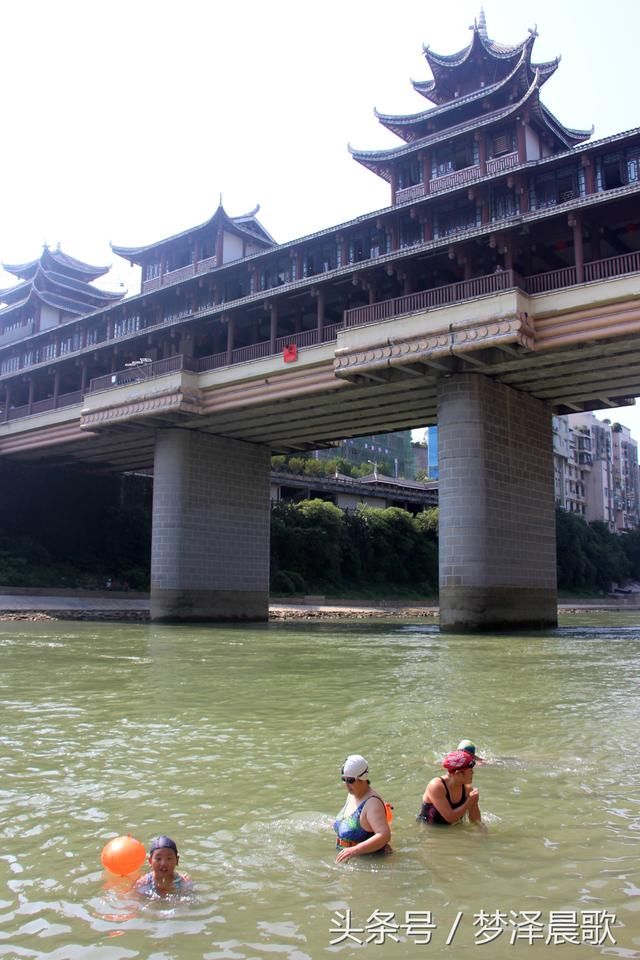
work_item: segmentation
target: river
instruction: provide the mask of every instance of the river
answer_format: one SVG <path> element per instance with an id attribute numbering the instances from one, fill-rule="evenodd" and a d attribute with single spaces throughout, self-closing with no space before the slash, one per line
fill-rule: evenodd
<path id="1" fill-rule="evenodd" d="M 57 960 L 226 960 L 337 957 L 442 958 L 543 956 L 640 958 L 640 631 L 638 613 L 566 617 L 560 629 L 546 633 L 472 637 L 447 636 L 424 622 L 288 622 L 264 626 L 204 627 L 22 622 L 0 624 L 2 748 L 0 792 L 0 957 Z M 341 762 L 354 751 L 368 757 L 373 784 L 395 808 L 392 855 L 337 865 L 330 821 L 342 805 Z M 158 832 L 173 836 L 197 891 L 194 902 L 145 902 L 131 896 L 131 881 L 104 873 L 99 854 L 107 839 L 127 832 L 147 843 Z M 439 759 L 465 737 L 494 762 L 474 770 L 487 834 L 466 825 L 431 830 L 414 822 L 425 783 L 439 772 Z"/>

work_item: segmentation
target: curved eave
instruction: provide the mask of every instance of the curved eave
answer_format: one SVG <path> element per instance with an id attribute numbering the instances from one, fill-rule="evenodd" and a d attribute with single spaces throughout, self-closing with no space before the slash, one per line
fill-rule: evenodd
<path id="1" fill-rule="evenodd" d="M 109 270 L 110 266 L 98 266 L 85 263 L 74 258 L 60 250 L 52 251 L 46 247 L 40 259 L 42 266 L 48 260 L 64 271 L 78 274 L 77 279 L 88 282 L 105 275 Z"/>
<path id="2" fill-rule="evenodd" d="M 4 271 L 26 281 L 31 279 L 40 265 L 40 259 L 39 259 L 22 264 L 8 264 L 2 261 L 1 265 Z"/>
<path id="3" fill-rule="evenodd" d="M 68 277 L 58 273 L 41 269 L 37 273 L 32 282 L 33 287 L 40 292 L 45 292 L 53 287 L 60 291 L 70 291 L 83 297 L 88 306 L 102 306 L 117 302 L 123 298 L 124 293 L 107 291 L 94 287 L 83 281 Z"/>
<path id="4" fill-rule="evenodd" d="M 77 316 L 85 316 L 95 311 L 88 309 L 86 304 L 69 297 L 65 297 L 54 292 L 50 291 L 37 291 L 37 296 L 43 303 L 56 309 L 59 309 Z"/>
<path id="5" fill-rule="evenodd" d="M 60 250 L 52 251 L 46 246 L 38 259 L 22 264 L 7 264 L 3 262 L 2 266 L 5 271 L 26 281 L 32 280 L 39 269 L 50 269 L 52 265 L 72 274 L 77 274 L 76 279 L 82 279 L 88 282 L 105 275 L 110 268 L 106 266 L 96 266 L 85 263 L 64 253 Z"/>
<path id="6" fill-rule="evenodd" d="M 505 119 L 516 113 L 529 104 L 539 102 L 539 76 L 537 73 L 530 86 L 522 98 L 518 101 L 481 118 L 466 122 L 399 147 L 376 151 L 356 151 L 349 145 L 349 152 L 355 160 L 385 179 L 390 180 L 391 164 L 400 157 L 407 156 L 419 150 L 437 143 L 450 140 L 457 136 L 488 126 Z"/>
<path id="7" fill-rule="evenodd" d="M 540 100 L 539 105 L 540 112 L 548 128 L 552 130 L 561 141 L 569 147 L 573 147 L 590 139 L 594 131 L 594 126 L 589 130 L 581 130 L 565 127 Z"/>
<path id="8" fill-rule="evenodd" d="M 469 45 L 456 53 L 448 55 L 439 54 L 431 50 L 429 46 L 423 47 L 423 51 L 428 64 L 436 77 L 436 71 L 448 71 L 464 64 L 473 54 L 481 48 L 490 58 L 497 60 L 505 60 L 519 58 L 525 48 L 532 45 L 536 35 L 532 33 L 519 44 L 512 46 L 503 45 L 486 38 L 476 26 L 473 31 L 473 36 Z"/>
<path id="9" fill-rule="evenodd" d="M 237 218 L 241 223 L 236 223 L 234 218 L 229 217 L 221 204 L 212 216 L 205 222 L 153 243 L 136 247 L 127 247 L 111 244 L 111 251 L 132 263 L 141 265 L 146 262 L 150 253 L 154 253 L 181 240 L 186 239 L 200 231 L 204 231 L 220 224 L 231 232 L 235 232 L 267 247 L 277 245 L 262 225 L 255 218 L 254 214 L 260 207 L 249 213 Z M 251 221 L 256 224 L 257 232 L 250 231 L 245 224 Z"/>
<path id="10" fill-rule="evenodd" d="M 20 301 L 14 302 L 0 308 L 0 317 L 16 312 L 20 308 L 26 306 L 34 296 L 34 292 L 30 285 L 29 286 L 27 296 Z"/>
<path id="11" fill-rule="evenodd" d="M 32 286 L 30 281 L 25 281 L 11 287 L 0 290 L 0 303 L 11 304 L 15 304 L 20 302 L 24 302 L 24 294 L 28 294 Z"/>
<path id="12" fill-rule="evenodd" d="M 454 115 L 457 110 L 475 102 L 491 97 L 518 79 L 518 74 L 521 74 L 520 83 L 521 93 L 527 90 L 535 78 L 535 70 L 530 63 L 525 50 L 521 57 L 515 65 L 512 71 L 503 78 L 490 86 L 479 89 L 467 95 L 413 115 L 396 116 L 381 114 L 374 110 L 375 115 L 382 125 L 407 142 L 411 140 L 409 134 L 415 126 L 443 116 Z M 548 77 L 540 75 L 540 85 Z"/>
<path id="13" fill-rule="evenodd" d="M 441 93 L 439 89 L 445 78 L 451 78 L 451 74 L 465 64 L 475 54 L 480 52 L 481 56 L 498 62 L 519 60 L 524 53 L 528 61 L 537 34 L 533 32 L 521 43 L 515 46 L 506 46 L 489 39 L 475 26 L 472 40 L 466 48 L 450 55 L 437 54 L 427 46 L 422 48 L 434 80 L 413 84 L 415 90 L 438 105 L 450 102 L 451 98 Z"/>

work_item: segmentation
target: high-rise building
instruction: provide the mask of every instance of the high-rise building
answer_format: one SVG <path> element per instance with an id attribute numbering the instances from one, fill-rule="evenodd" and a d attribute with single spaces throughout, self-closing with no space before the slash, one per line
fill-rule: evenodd
<path id="1" fill-rule="evenodd" d="M 567 511 L 579 514 L 589 523 L 599 521 L 606 523 L 611 531 L 620 533 L 638 528 L 640 522 L 639 505 L 638 445 L 631 436 L 629 429 L 621 424 L 599 419 L 590 411 L 554 418 L 554 459 L 556 503 Z"/>

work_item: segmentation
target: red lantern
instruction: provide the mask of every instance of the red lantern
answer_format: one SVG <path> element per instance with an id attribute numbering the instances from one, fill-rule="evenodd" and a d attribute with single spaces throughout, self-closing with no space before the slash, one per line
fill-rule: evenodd
<path id="1" fill-rule="evenodd" d="M 285 363 L 290 362 L 296 361 L 298 353 L 297 348 L 297 344 L 293 343 L 285 345 L 283 349 L 283 358 Z"/>
<path id="2" fill-rule="evenodd" d="M 121 876 L 125 876 L 139 869 L 146 859 L 146 851 L 144 846 L 141 842 L 130 836 L 120 836 L 109 841 L 102 850 L 101 861 L 104 867 L 111 872 Z"/>

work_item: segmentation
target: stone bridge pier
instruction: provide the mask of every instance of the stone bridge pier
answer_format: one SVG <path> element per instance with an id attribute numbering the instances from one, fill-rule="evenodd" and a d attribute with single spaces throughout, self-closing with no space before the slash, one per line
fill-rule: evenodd
<path id="1" fill-rule="evenodd" d="M 557 625 L 557 600 L 552 430 L 551 410 L 543 403 L 480 374 L 460 373 L 439 380 L 438 407 L 440 582 L 440 629 L 455 632 L 475 632 L 522 628 L 542 628 Z"/>
<path id="2" fill-rule="evenodd" d="M 192 430 L 169 428 L 158 432 L 155 445 L 151 580 L 151 619 L 160 622 L 235 621 L 263 621 L 268 619 L 269 587 L 270 499 L 270 449 L 266 446 L 219 438 Z"/>

